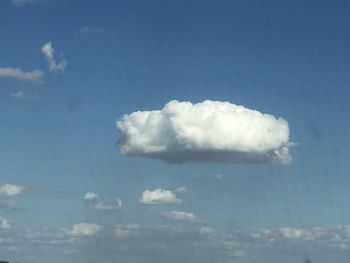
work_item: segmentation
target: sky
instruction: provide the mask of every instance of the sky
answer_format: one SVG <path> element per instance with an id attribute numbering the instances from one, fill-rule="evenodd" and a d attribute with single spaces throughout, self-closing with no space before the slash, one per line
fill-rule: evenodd
<path id="1" fill-rule="evenodd" d="M 208 262 L 267 263 L 287 262 L 347 262 L 350 255 L 349 164 L 346 156 L 350 155 L 348 114 L 350 43 L 350 3 L 346 1 L 316 0 L 305 1 L 177 0 L 84 1 L 54 0 L 0 0 L 0 259 L 16 262 L 115 262 L 136 263 L 179 262 L 204 263 Z"/>

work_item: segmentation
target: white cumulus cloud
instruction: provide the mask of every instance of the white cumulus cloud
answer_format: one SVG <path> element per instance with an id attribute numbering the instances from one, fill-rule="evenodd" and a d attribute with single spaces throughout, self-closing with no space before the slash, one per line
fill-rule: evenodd
<path id="1" fill-rule="evenodd" d="M 24 71 L 19 68 L 4 67 L 0 67 L 0 78 L 12 78 L 20 80 L 27 81 L 35 83 L 39 83 L 42 82 L 42 79 L 44 75 L 42 71 L 38 69 L 36 69 L 32 71 Z"/>
<path id="2" fill-rule="evenodd" d="M 153 190 L 146 190 L 142 193 L 142 197 L 140 199 L 140 203 L 145 204 L 178 204 L 182 203 L 182 200 L 178 199 L 174 193 L 168 190 L 163 190 L 159 188 L 152 191 Z"/>
<path id="3" fill-rule="evenodd" d="M 89 223 L 81 223 L 77 224 L 74 224 L 70 230 L 68 232 L 69 235 L 79 237 L 90 237 L 95 236 L 102 231 L 104 227 L 101 225 Z"/>
<path id="4" fill-rule="evenodd" d="M 42 47 L 41 51 L 47 61 L 49 65 L 49 71 L 52 72 L 64 72 L 66 65 L 67 67 L 67 62 L 65 58 L 62 58 L 60 62 L 58 64 L 54 56 L 55 51 L 53 47 L 51 42 L 46 42 Z"/>
<path id="5" fill-rule="evenodd" d="M 162 214 L 163 217 L 169 220 L 177 221 L 192 222 L 190 223 L 200 222 L 192 212 L 174 211 L 170 211 L 172 212 L 166 212 Z"/>
<path id="6" fill-rule="evenodd" d="M 159 159 L 172 163 L 191 162 L 257 163 L 279 163 L 286 164 L 291 162 L 291 157 L 289 153 L 289 148 L 291 144 L 289 140 L 289 126 L 286 120 L 279 118 L 227 102 L 207 100 L 196 104 L 189 102 L 180 102 L 175 100 L 167 103 L 162 110 L 139 111 L 124 115 L 116 124 L 121 134 L 118 144 L 120 145 L 122 153 L 126 154 Z"/>
<path id="7" fill-rule="evenodd" d="M 14 197 L 24 192 L 24 187 L 19 185 L 7 184 L 0 186 L 0 197 Z"/>

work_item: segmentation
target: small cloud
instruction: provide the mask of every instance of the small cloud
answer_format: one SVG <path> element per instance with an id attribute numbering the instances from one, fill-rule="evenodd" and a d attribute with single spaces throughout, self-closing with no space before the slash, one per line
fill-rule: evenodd
<path id="1" fill-rule="evenodd" d="M 33 95 L 27 94 L 26 93 L 22 91 L 18 91 L 14 93 L 9 94 L 11 95 L 10 96 L 16 99 L 27 100 L 38 99 L 41 98 L 37 95 Z"/>
<path id="2" fill-rule="evenodd" d="M 101 225 L 88 223 L 81 223 L 77 224 L 74 224 L 71 229 L 67 231 L 67 234 L 77 237 L 90 237 L 95 236 L 103 230 L 105 228 Z"/>
<path id="3" fill-rule="evenodd" d="M 14 197 L 23 193 L 24 189 L 24 187 L 19 185 L 7 184 L 0 186 L 0 197 Z"/>
<path id="4" fill-rule="evenodd" d="M 105 204 L 104 202 L 100 201 L 99 196 L 99 194 L 94 192 L 87 192 L 84 197 L 84 200 L 90 203 L 91 205 L 91 203 L 95 204 L 94 207 L 95 209 L 100 210 L 110 210 L 121 209 L 122 207 L 122 203 L 121 199 L 116 199 L 116 204 L 114 205 Z"/>
<path id="5" fill-rule="evenodd" d="M 103 202 L 98 202 L 95 206 L 96 209 L 99 210 L 112 210 L 116 208 L 111 205 L 104 204 Z"/>
<path id="6" fill-rule="evenodd" d="M 163 190 L 159 188 L 152 191 L 150 190 L 146 190 L 142 193 L 142 197 L 140 199 L 140 203 L 145 204 L 178 204 L 182 203 L 182 200 L 178 199 L 174 193 L 168 190 Z"/>
<path id="7" fill-rule="evenodd" d="M 94 26 L 89 26 L 87 25 L 82 27 L 76 32 L 75 33 L 76 35 L 80 35 L 93 34 L 101 34 L 105 32 L 106 31 L 102 28 Z"/>
<path id="8" fill-rule="evenodd" d="M 66 65 L 67 67 L 67 62 L 65 58 L 62 58 L 60 62 L 58 64 L 56 61 L 54 55 L 55 51 L 51 42 L 46 42 L 42 47 L 41 51 L 48 63 L 50 72 L 64 72 Z"/>
<path id="9" fill-rule="evenodd" d="M 93 192 L 87 192 L 84 196 L 84 200 L 89 201 L 97 201 L 99 197 L 99 195 L 97 193 Z"/>
<path id="10" fill-rule="evenodd" d="M 122 200 L 120 199 L 116 199 L 117 206 L 118 208 L 122 208 Z"/>
<path id="11" fill-rule="evenodd" d="M 95 206 L 95 209 L 100 210 L 110 210 L 121 209 L 122 207 L 122 201 L 119 199 L 117 199 L 115 205 L 109 205 L 102 202 L 98 202 Z"/>
<path id="12" fill-rule="evenodd" d="M 44 75 L 42 71 L 37 69 L 36 69 L 32 71 L 24 71 L 19 68 L 14 68 L 7 67 L 3 68 L 0 68 L 0 78 L 11 78 L 29 82 L 38 83 L 42 82 L 42 79 Z"/>
<path id="13" fill-rule="evenodd" d="M 178 221 L 188 222 L 193 223 L 200 222 L 195 216 L 194 214 L 190 212 L 176 211 L 171 211 L 173 212 L 168 212 L 162 213 L 162 216 L 167 219 L 169 220 Z"/>
<path id="14" fill-rule="evenodd" d="M 159 159 L 171 163 L 202 162 L 237 163 L 268 163 L 289 164 L 292 159 L 289 153 L 289 149 L 292 144 L 289 140 L 289 129 L 287 120 L 227 102 L 215 101 L 208 100 L 195 104 L 173 100 L 167 103 L 162 110 L 138 111 L 125 115 L 117 121 L 117 127 L 121 134 L 118 143 L 123 154 Z"/>
<path id="15" fill-rule="evenodd" d="M 187 188 L 182 186 L 183 187 L 179 187 L 173 191 L 175 192 L 173 193 L 183 193 L 187 192 Z"/>
<path id="16" fill-rule="evenodd" d="M 16 204 L 16 197 L 24 193 L 24 191 L 28 191 L 28 188 L 23 187 L 23 186 L 11 184 L 3 184 L 5 185 L 0 185 L 0 209 L 6 209 L 14 211 L 21 210 L 23 209 L 18 208 Z"/>
<path id="17" fill-rule="evenodd" d="M 5 219 L 0 217 L 0 230 L 8 229 L 11 228 L 11 224 L 8 222 L 9 221 Z"/>

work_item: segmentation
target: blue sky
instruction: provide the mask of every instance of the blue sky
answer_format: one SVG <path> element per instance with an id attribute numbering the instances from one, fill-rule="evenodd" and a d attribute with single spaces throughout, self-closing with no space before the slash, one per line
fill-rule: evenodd
<path id="1" fill-rule="evenodd" d="M 0 238 L 6 240 L 0 252 L 9 259 L 24 262 L 58 262 L 62 248 L 68 250 L 62 257 L 79 262 L 96 262 L 97 257 L 108 263 L 114 258 L 128 262 L 210 262 L 215 259 L 219 262 L 278 262 L 301 262 L 307 255 L 321 262 L 346 262 L 350 252 L 350 237 L 346 233 L 350 218 L 346 203 L 350 196 L 348 186 L 349 125 L 347 121 L 350 77 L 348 73 L 350 54 L 349 5 L 348 1 L 171 1 L 165 0 L 125 1 L 3 0 L 0 4 L 0 141 L 0 190 L 6 191 L 0 199 L 0 217 L 12 226 L 0 230 Z M 199 103 L 205 100 L 228 102 L 285 119 L 289 124 L 290 141 L 297 144 L 289 148 L 293 161 L 287 165 L 270 164 L 197 162 L 169 164 L 160 160 L 122 154 L 117 144 L 120 134 L 115 123 L 125 114 L 140 111 L 160 110 L 171 100 Z M 143 191 L 159 189 L 173 192 L 183 203 L 148 205 L 140 202 Z M 172 211 L 191 213 L 198 218 L 198 222 L 167 220 L 164 214 Z M 41 47 L 50 42 L 55 51 L 54 58 L 57 67 L 64 60 L 68 65 L 51 69 Z M 92 235 L 74 231 L 74 225 L 84 228 L 81 222 L 104 227 Z M 275 245 L 265 248 L 260 236 L 264 229 L 267 240 L 277 240 Z M 33 74 L 34 69 L 42 73 L 36 80 L 23 79 L 23 73 Z M 6 185 L 22 186 L 20 193 L 10 196 Z M 99 193 L 98 199 L 87 202 L 83 196 L 88 192 Z M 112 205 L 114 209 L 96 210 L 96 202 Z M 328 233 L 329 240 L 316 234 L 316 225 Z M 209 238 L 197 233 L 202 228 L 211 229 Z M 111 232 L 122 229 L 126 235 L 112 236 Z M 293 238 L 284 231 L 286 227 L 293 229 Z M 36 232 L 23 244 L 28 231 Z M 175 193 L 178 187 L 186 187 L 186 192 Z M 121 208 L 114 205 L 117 198 L 123 202 Z M 254 235 L 246 229 L 252 228 L 259 233 Z M 180 258 L 174 253 L 176 249 L 184 256 Z M 112 244 L 124 250 L 116 251 Z M 164 243 L 162 250 L 155 245 Z M 51 237 L 50 241 L 38 237 Z M 335 237 L 343 236 L 335 243 Z"/>

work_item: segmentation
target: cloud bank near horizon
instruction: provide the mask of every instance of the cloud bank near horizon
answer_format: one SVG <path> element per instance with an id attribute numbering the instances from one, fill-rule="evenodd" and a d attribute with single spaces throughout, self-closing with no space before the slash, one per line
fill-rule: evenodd
<path id="1" fill-rule="evenodd" d="M 12 257 L 15 250 L 18 257 L 22 261 L 30 256 L 30 262 L 39 262 L 41 258 L 52 258 L 51 262 L 56 263 L 69 260 L 74 262 L 80 260 L 90 263 L 96 262 L 102 258 L 108 261 L 117 260 L 123 262 L 154 262 L 154 257 L 145 255 L 158 255 L 159 261 L 176 262 L 199 262 L 210 263 L 219 258 L 222 263 L 236 262 L 240 263 L 249 262 L 258 262 L 262 258 L 267 262 L 301 262 L 304 257 L 310 255 L 316 258 L 324 257 L 335 258 L 340 262 L 345 262 L 349 258 L 350 244 L 350 225 L 342 225 L 322 226 L 310 228 L 294 228 L 290 227 L 270 228 L 238 228 L 232 231 L 222 234 L 207 226 L 198 224 L 148 225 L 131 223 L 109 226 L 91 223 L 76 223 L 67 228 L 44 228 L 40 229 L 24 228 L 12 224 L 4 218 L 0 218 L 0 227 L 1 239 L 0 254 L 6 258 Z M 328 260 L 321 260 L 318 262 L 333 262 Z"/>
<path id="2" fill-rule="evenodd" d="M 169 163 L 204 162 L 233 163 L 268 163 L 289 164 L 293 160 L 288 151 L 291 144 L 289 140 L 289 129 L 288 122 L 282 118 L 277 118 L 270 114 L 266 114 L 227 102 L 215 101 L 208 100 L 195 104 L 173 100 L 167 103 L 162 110 L 139 111 L 127 114 L 117 121 L 117 127 L 121 134 L 118 143 L 123 154 L 159 159 Z"/>

